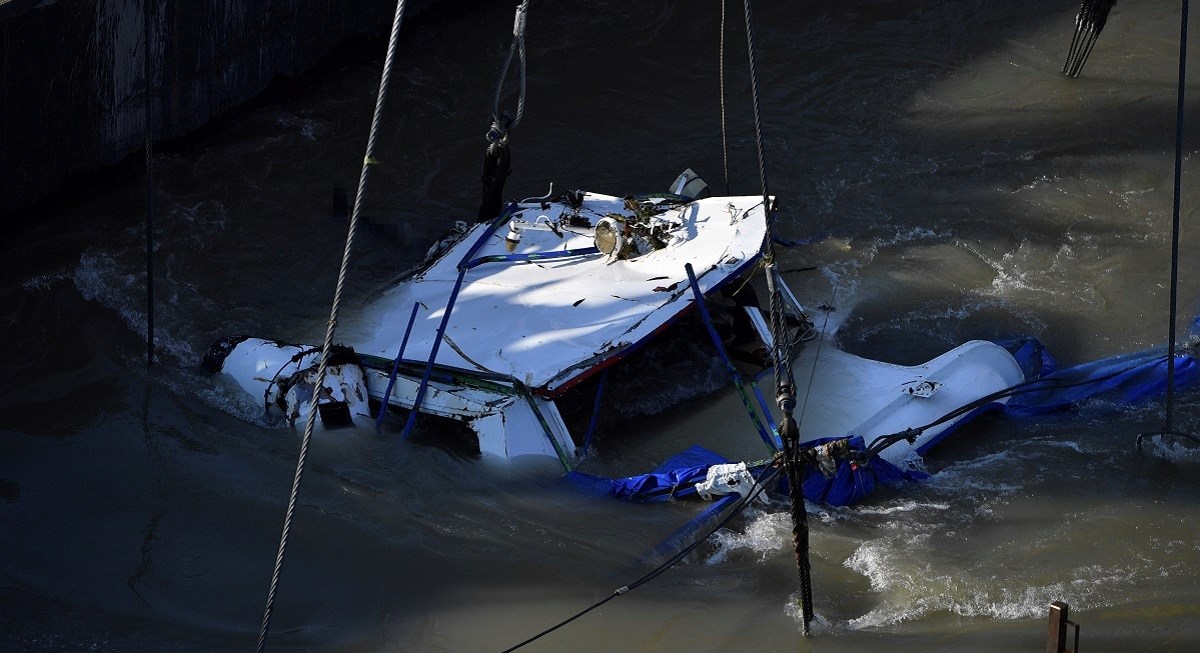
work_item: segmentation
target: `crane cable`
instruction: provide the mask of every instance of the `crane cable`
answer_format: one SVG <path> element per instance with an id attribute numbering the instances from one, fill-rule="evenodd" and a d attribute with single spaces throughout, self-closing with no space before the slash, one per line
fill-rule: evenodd
<path id="1" fill-rule="evenodd" d="M 360 214 L 370 169 L 376 162 L 373 156 L 381 119 L 405 4 L 405 0 L 397 2 L 371 126 L 350 221 L 324 342 L 297 462 L 288 502 L 256 649 L 260 653 L 264 651 L 289 536 L 308 450 L 314 428 L 318 402 L 322 392 L 327 364 L 332 348 L 340 302 L 350 261 L 357 224 Z"/>
<path id="2" fill-rule="evenodd" d="M 508 140 L 509 131 L 520 123 L 524 113 L 526 93 L 526 55 L 525 34 L 529 0 L 523 0 L 516 6 L 513 28 L 513 38 L 498 76 L 491 114 L 491 124 L 485 136 L 487 143 L 483 172 L 481 176 L 481 202 L 477 217 L 479 222 L 487 222 L 496 218 L 502 210 L 504 184 L 511 171 L 511 161 Z M 500 106 L 503 90 L 515 57 L 518 67 L 518 93 L 515 116 L 501 110 Z"/>
<path id="3" fill-rule="evenodd" d="M 1189 0 L 1182 0 L 1179 54 L 1176 123 L 1173 208 L 1171 249 L 1169 313 L 1168 322 L 1168 344 L 1165 413 L 1164 425 L 1160 430 L 1146 432 L 1138 435 L 1135 442 L 1137 449 L 1141 450 L 1143 439 L 1155 436 L 1177 436 L 1200 443 L 1200 437 L 1174 430 L 1173 425 L 1177 307 L 1179 254 L 1179 246 L 1181 226 L 1180 210 L 1184 122 L 1184 100 L 1186 69 L 1187 32 Z"/>
<path id="4" fill-rule="evenodd" d="M 796 386 L 791 367 L 792 344 L 783 310 L 781 291 L 776 285 L 773 246 L 770 234 L 774 224 L 775 208 L 771 200 L 768 186 L 757 78 L 755 46 L 751 0 L 743 0 L 749 67 L 749 78 L 753 109 L 755 137 L 764 210 L 768 227 L 768 233 L 763 245 L 769 286 L 771 290 L 771 322 L 774 360 L 776 375 L 777 402 L 782 413 L 779 435 L 783 444 L 791 505 L 794 550 L 801 583 L 801 606 L 804 634 L 808 635 L 813 617 L 811 571 L 809 556 L 809 529 L 802 482 L 804 478 L 799 443 L 799 428 L 793 416 L 796 403 Z"/>
<path id="5" fill-rule="evenodd" d="M 733 508 L 727 510 L 725 516 L 702 536 L 698 538 L 649 572 L 634 581 L 615 590 L 604 598 L 579 611 L 573 615 L 505 650 L 500 653 L 511 653 L 563 627 L 594 610 L 656 578 L 674 566 L 719 530 L 727 525 L 734 517 L 738 515 L 765 491 L 766 485 L 782 470 L 777 466 L 784 461 L 774 460 L 766 465 L 755 480 L 753 489 L 736 501 Z"/>

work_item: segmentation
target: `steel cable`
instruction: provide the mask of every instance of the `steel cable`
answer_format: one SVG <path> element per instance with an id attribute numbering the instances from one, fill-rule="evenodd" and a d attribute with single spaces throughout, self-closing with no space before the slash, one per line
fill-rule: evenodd
<path id="1" fill-rule="evenodd" d="M 352 212 L 321 356 L 291 489 L 257 645 L 258 653 L 264 652 L 283 564 L 308 450 L 315 424 L 318 402 L 320 397 L 337 322 L 339 307 L 352 252 L 355 233 L 361 210 L 370 168 L 375 162 L 373 155 L 382 116 L 385 99 L 405 4 L 405 0 L 398 0 L 391 29 L 388 46 L 356 196 Z"/>
<path id="2" fill-rule="evenodd" d="M 667 560 L 635 581 L 616 590 L 602 599 L 566 619 L 503 651 L 500 653 L 511 653 L 565 626 L 592 611 L 656 578 L 676 564 L 729 522 L 746 507 L 750 505 L 765 489 L 766 484 L 772 480 L 779 472 L 780 468 L 768 465 L 756 480 L 755 488 L 735 504 L 718 523 L 701 536 Z"/>
<path id="3" fill-rule="evenodd" d="M 1134 440 L 1139 452 L 1144 438 L 1156 435 L 1168 435 L 1181 437 L 1200 443 L 1200 437 L 1173 430 L 1174 408 L 1175 363 L 1179 255 L 1179 244 L 1181 228 L 1180 208 L 1181 194 L 1184 121 L 1184 102 L 1186 71 L 1186 53 L 1188 33 L 1189 0 L 1182 0 L 1179 54 L 1176 123 L 1172 232 L 1171 243 L 1170 287 L 1168 327 L 1168 353 L 1164 426 L 1161 430 L 1142 433 Z"/>

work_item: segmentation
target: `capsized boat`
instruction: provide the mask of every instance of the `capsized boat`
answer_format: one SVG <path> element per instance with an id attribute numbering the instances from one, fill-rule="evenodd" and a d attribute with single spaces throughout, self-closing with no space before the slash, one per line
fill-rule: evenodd
<path id="1" fill-rule="evenodd" d="M 621 361 L 680 318 L 692 305 L 685 263 L 693 264 L 699 289 L 706 294 L 716 292 L 755 267 L 768 231 L 761 197 L 691 199 L 677 193 L 629 200 L 597 193 L 577 192 L 511 203 L 493 222 L 464 225 L 411 275 L 366 310 L 353 330 L 367 335 L 333 360 L 317 404 L 325 426 L 345 420 L 374 420 L 379 404 L 466 422 L 477 435 L 481 454 L 490 457 L 554 456 L 571 468 L 580 442 L 571 438 L 555 402 L 583 379 Z M 255 338 L 234 338 L 216 342 L 205 363 L 230 375 L 247 391 L 294 421 L 311 399 L 319 349 Z M 694 176 L 685 174 L 674 187 L 682 193 Z M 756 308 L 748 307 L 758 325 L 763 321 Z"/>
<path id="2" fill-rule="evenodd" d="M 230 375 L 269 411 L 279 411 L 294 423 L 317 396 L 317 409 L 326 428 L 353 422 L 369 426 L 389 409 L 410 415 L 408 433 L 415 411 L 468 424 L 485 459 L 512 461 L 528 457 L 556 458 L 569 472 L 585 452 L 585 434 L 568 430 L 559 406 L 583 380 L 619 364 L 677 323 L 703 296 L 705 304 L 741 285 L 758 265 L 770 234 L 762 196 L 706 197 L 704 182 L 688 169 L 665 194 L 624 198 L 585 191 L 513 202 L 491 223 L 459 224 L 455 233 L 434 248 L 423 264 L 361 313 L 351 330 L 358 340 L 335 351 L 320 392 L 313 392 L 320 348 L 245 337 L 218 340 L 205 360 L 206 367 Z M 816 370 L 801 431 L 803 441 L 857 435 L 867 439 L 920 425 L 1023 380 L 1020 368 L 1005 348 L 975 340 L 919 366 L 905 367 L 864 359 L 838 350 L 832 342 L 800 350 L 796 365 Z M 744 327 L 727 332 L 717 348 L 733 345 L 767 367 L 772 336 L 760 309 L 751 301 L 738 301 L 731 319 Z M 895 463 L 930 446 L 969 415 L 963 415 L 886 452 Z M 771 407 L 759 396 L 758 408 L 746 404 L 761 429 L 769 454 L 780 446 Z M 783 286 L 791 326 L 798 331 L 815 331 L 801 303 Z"/>

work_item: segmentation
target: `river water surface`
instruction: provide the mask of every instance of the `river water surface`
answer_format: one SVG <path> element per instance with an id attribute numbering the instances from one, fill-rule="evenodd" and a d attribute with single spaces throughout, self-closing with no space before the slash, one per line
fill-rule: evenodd
<path id="1" fill-rule="evenodd" d="M 196 369 L 211 341 L 233 332 L 319 343 L 345 238 L 345 220 L 330 216 L 330 196 L 357 179 L 382 57 L 381 52 L 335 63 L 157 155 L 157 365 L 146 369 L 142 185 L 122 178 L 44 208 L 3 244 L 3 331 L 9 370 L 0 390 L 0 649 L 26 651 L 251 650 L 256 639 L 300 436 L 263 415 L 256 400 Z M 1075 18 L 1073 3 L 895 0 L 828 3 L 759 2 L 755 8 L 768 180 L 783 204 L 782 236 L 817 240 L 782 254 L 791 284 L 812 301 L 833 304 L 842 347 L 857 354 L 909 365 L 967 340 L 1037 335 L 1068 365 L 1165 343 L 1178 23 L 1176 2 L 1120 1 L 1080 79 L 1059 75 Z M 1102 401 L 1044 419 L 983 418 L 931 453 L 929 483 L 882 490 L 849 510 L 809 505 L 817 615 L 814 637 L 801 638 L 786 507 L 757 508 L 662 577 L 527 648 L 540 651 L 799 650 L 1042 651 L 1048 602 L 1069 601 L 1087 650 L 1200 651 L 1200 456 L 1177 444 L 1137 456 L 1133 438 L 1162 424 L 1162 402 L 1123 407 Z M 695 504 L 631 505 L 585 497 L 546 474 L 502 473 L 439 449 L 352 429 L 321 436 L 313 444 L 273 622 L 270 650 L 501 651 L 643 575 L 653 546 L 698 510 Z M 578 187 L 617 195 L 661 190 L 686 166 L 723 189 L 717 2 L 535 2 L 529 20 L 529 89 L 525 120 L 514 132 L 510 198 Z M 403 38 L 343 312 L 345 324 L 458 219 L 472 219 L 495 75 L 511 37 L 511 3 L 493 1 L 451 17 L 413 21 Z M 695 442 L 735 456 L 756 439 L 730 390 L 724 388 L 648 419 L 607 421 L 588 471 L 637 474 Z M 731 192 L 759 193 L 740 7 L 730 9 L 727 80 Z M 1195 137 L 1186 139 L 1180 324 L 1200 306 L 1193 239 Z M 1200 427 L 1200 400 L 1185 393 L 1178 402 L 1178 427 Z M 688 397 L 708 383 L 647 369 Z"/>

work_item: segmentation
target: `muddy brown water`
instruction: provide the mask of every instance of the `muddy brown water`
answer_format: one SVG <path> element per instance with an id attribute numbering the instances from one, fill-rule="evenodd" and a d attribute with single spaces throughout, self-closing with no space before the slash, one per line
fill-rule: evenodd
<path id="1" fill-rule="evenodd" d="M 3 331 L 8 353 L 0 410 L 0 649 L 27 651 L 251 650 L 256 639 L 299 437 L 262 416 L 255 400 L 195 369 L 211 341 L 230 332 L 315 342 L 322 335 L 346 226 L 329 213 L 330 195 L 356 180 L 383 52 L 327 66 L 291 92 L 241 111 L 158 156 L 157 366 L 145 369 L 142 187 L 124 178 L 47 207 L 4 244 Z M 1060 76 L 1076 8 L 1069 3 L 894 1 L 826 4 L 756 3 L 760 82 L 769 181 L 784 203 L 783 235 L 817 240 L 782 256 L 800 293 L 835 306 L 844 349 L 883 360 L 915 364 L 968 339 L 1037 335 L 1067 364 L 1137 350 L 1165 342 L 1178 18 L 1175 2 L 1119 2 L 1081 78 Z M 753 510 L 672 571 L 526 650 L 629 651 L 756 649 L 815 651 L 1033 651 L 1044 647 L 1046 604 L 1068 601 L 1087 650 L 1200 650 L 1198 455 L 1179 445 L 1136 456 L 1133 437 L 1161 423 L 1162 402 L 1127 407 L 1101 401 L 1042 419 L 982 418 L 935 450 L 925 462 L 934 477 L 923 485 L 885 489 L 853 509 L 810 506 L 817 624 L 812 638 L 801 638 L 788 515 L 782 505 Z M 472 461 L 370 432 L 340 431 L 314 442 L 274 619 L 270 650 L 389 651 L 501 651 L 647 572 L 647 552 L 699 509 L 695 504 L 633 505 L 589 499 L 544 473 L 498 473 Z M 513 134 L 514 166 L 508 196 L 541 195 L 550 184 L 620 194 L 661 190 L 686 166 L 723 188 L 717 65 L 720 3 L 604 1 L 534 4 L 529 20 L 529 87 L 526 119 Z M 475 214 L 483 140 L 495 74 L 510 39 L 511 5 L 496 1 L 451 18 L 417 24 L 404 37 L 347 297 L 346 321 L 452 224 Z M 586 470 L 637 473 L 693 443 L 735 453 L 756 441 L 731 390 L 724 388 L 646 419 L 608 422 Z M 727 79 L 732 192 L 759 193 L 739 7 L 730 11 Z M 1200 307 L 1194 235 L 1196 136 L 1187 136 L 1180 325 Z M 1198 398 L 1185 392 L 1178 401 L 1179 427 L 1198 427 Z M 663 378 L 686 398 L 706 381 Z M 1188 118 L 1194 135 L 1200 89 L 1189 86 Z"/>

